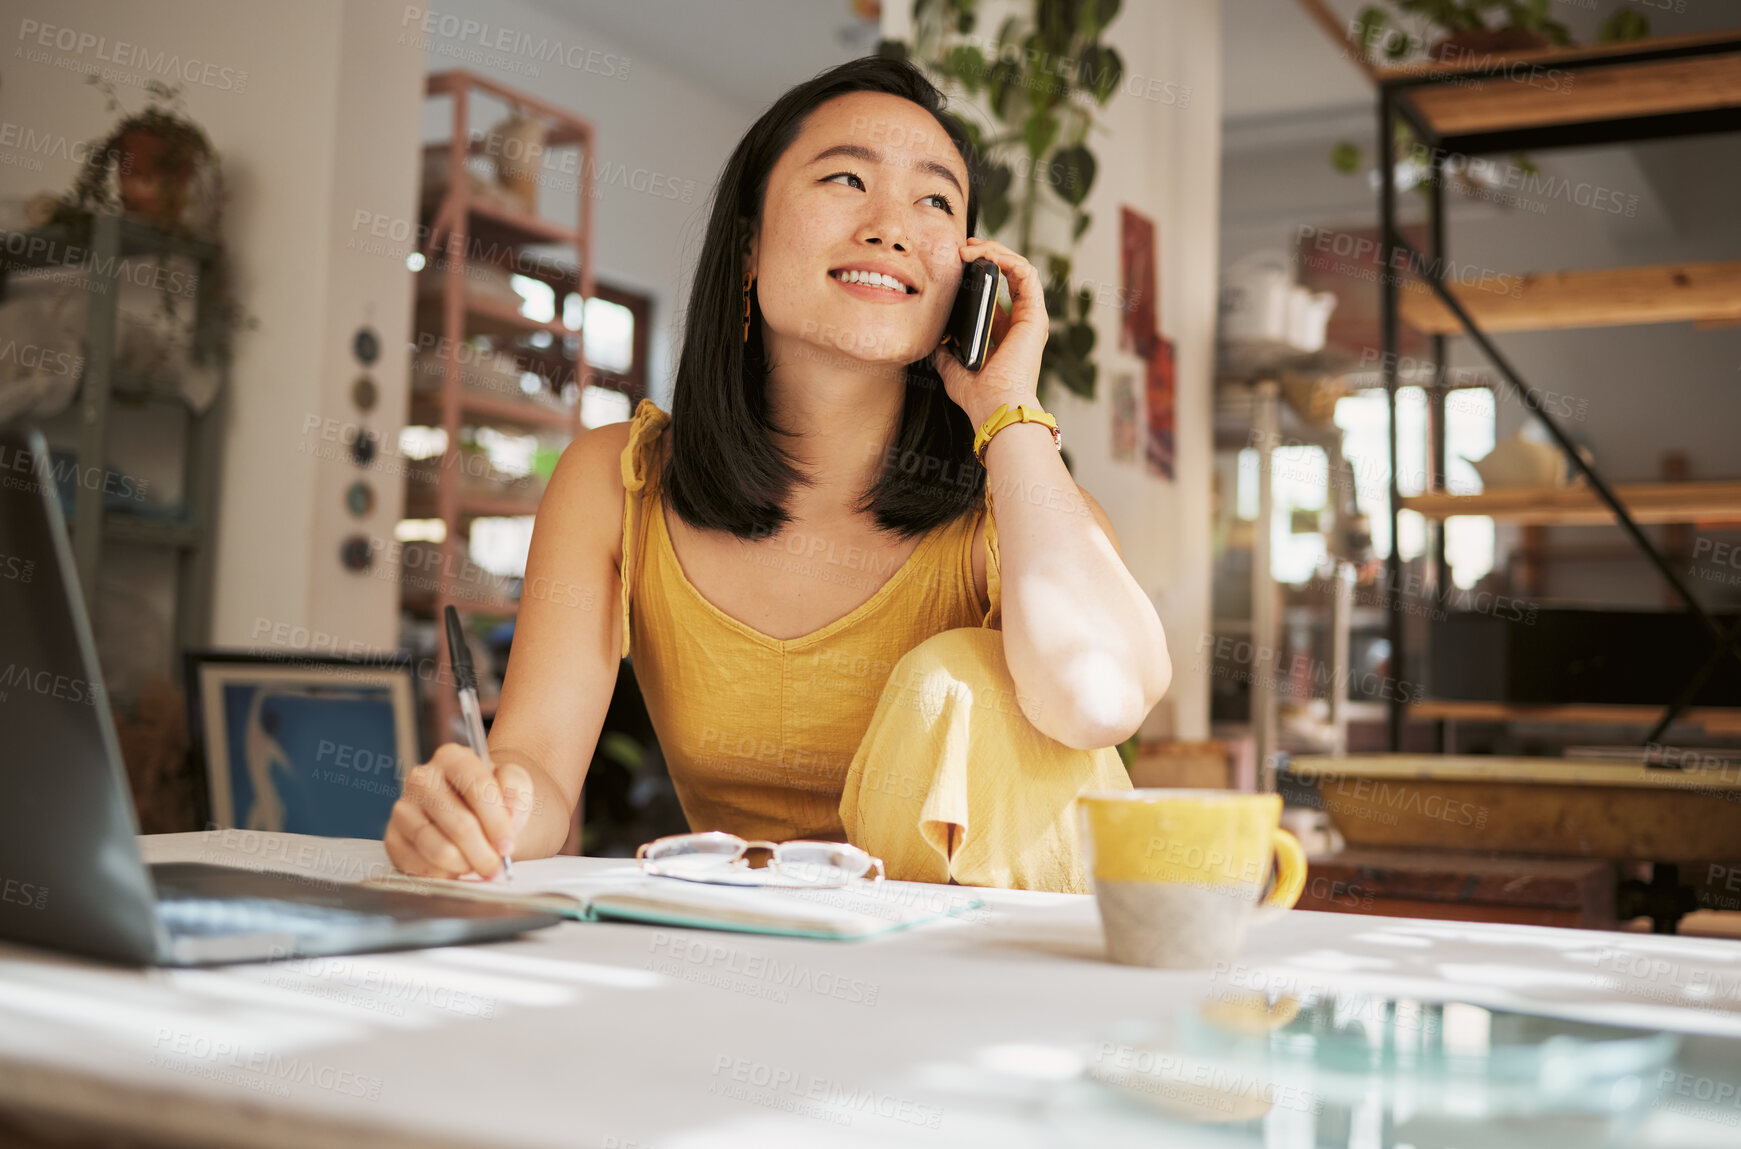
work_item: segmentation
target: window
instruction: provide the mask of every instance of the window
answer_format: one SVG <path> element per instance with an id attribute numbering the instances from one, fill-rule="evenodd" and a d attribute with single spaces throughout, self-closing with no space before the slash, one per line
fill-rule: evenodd
<path id="1" fill-rule="evenodd" d="M 1328 476 L 1328 455 L 1322 448 L 1310 445 L 1285 445 L 1272 452 L 1272 489 L 1274 512 L 1271 524 L 1271 564 L 1273 577 L 1280 582 L 1302 583 L 1310 580 L 1327 557 L 1326 544 L 1323 533 L 1293 531 L 1296 518 L 1317 523 L 1327 506 Z M 1241 519 L 1253 520 L 1257 517 L 1258 451 L 1247 447 L 1239 452 L 1236 512 Z"/>
<path id="2" fill-rule="evenodd" d="M 1344 433 L 1343 450 L 1351 468 L 1357 505 L 1370 519 L 1374 549 L 1378 555 L 1388 555 L 1391 543 L 1387 513 L 1389 483 L 1388 406 L 1385 391 L 1376 388 L 1345 397 L 1338 402 L 1334 420 Z M 1495 409 L 1493 393 L 1477 387 L 1452 391 L 1446 403 L 1447 487 L 1454 495 L 1480 492 L 1480 480 L 1468 460 L 1484 457 L 1495 444 Z M 1431 484 L 1427 466 L 1428 414 L 1425 388 L 1410 386 L 1397 389 L 1399 475 L 1398 488 L 1403 495 L 1423 494 Z M 1468 588 L 1493 568 L 1495 531 L 1492 520 L 1484 517 L 1457 517 L 1446 521 L 1446 553 L 1455 585 Z M 1405 510 L 1398 515 L 1398 551 L 1404 562 L 1421 556 L 1426 548 L 1426 520 L 1416 512 Z"/>
<path id="3" fill-rule="evenodd" d="M 511 517 L 482 517 L 471 520 L 468 535 L 470 560 L 491 574 L 510 577 L 524 577 L 534 521 L 532 515 Z"/>
<path id="4" fill-rule="evenodd" d="M 624 374 L 631 370 L 635 364 L 634 345 L 636 325 L 634 313 L 629 308 L 599 296 L 586 300 L 583 328 L 585 355 L 589 365 L 614 374 Z M 573 309 L 565 306 L 565 317 Z M 579 298 L 571 294 L 569 303 Z"/>
<path id="5" fill-rule="evenodd" d="M 587 413 L 587 391 L 595 387 L 627 397 L 627 406 L 602 396 L 594 396 L 591 408 L 604 423 L 629 419 L 635 404 L 646 395 L 652 302 L 649 296 L 600 283 L 582 310 L 578 296 L 570 292 L 564 302 L 564 317 L 583 318 L 582 339 L 588 372 L 582 394 L 583 420 L 589 426 L 598 426 Z"/>

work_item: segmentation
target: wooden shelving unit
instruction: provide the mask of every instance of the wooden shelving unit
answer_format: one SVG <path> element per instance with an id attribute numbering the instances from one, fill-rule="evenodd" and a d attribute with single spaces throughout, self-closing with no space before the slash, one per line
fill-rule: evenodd
<path id="1" fill-rule="evenodd" d="M 1567 455 L 1580 486 L 1547 490 L 1494 491 L 1480 496 L 1449 496 L 1441 462 L 1427 495 L 1405 499 L 1393 484 L 1388 509 L 1393 540 L 1401 510 L 1414 509 L 1438 520 L 1465 513 L 1529 524 L 1616 523 L 1713 640 L 1714 652 L 1647 736 L 1657 739 L 1697 693 L 1740 636 L 1723 628 L 1706 611 L 1679 570 L 1641 529 L 1643 523 L 1731 522 L 1741 518 L 1741 483 L 1729 481 L 1612 486 L 1579 457 L 1575 443 L 1548 412 L 1528 401 L 1528 386 L 1488 336 L 1492 332 L 1585 328 L 1686 321 L 1705 326 L 1741 323 L 1741 262 L 1569 271 L 1525 276 L 1516 295 L 1456 287 L 1441 279 L 1447 252 L 1444 169 L 1447 157 L 1598 146 L 1741 130 L 1741 30 L 1577 48 L 1508 53 L 1476 53 L 1444 62 L 1379 68 L 1321 0 L 1299 0 L 1314 20 L 1344 47 L 1377 88 L 1381 266 L 1412 269 L 1413 283 L 1388 274 L 1380 281 L 1385 384 L 1395 425 L 1401 324 L 1408 323 L 1431 337 L 1431 362 L 1443 366 L 1449 336 L 1469 337 Z M 1411 247 L 1398 228 L 1397 125 L 1403 124 L 1428 151 L 1429 239 L 1420 251 Z M 1441 376 L 1428 390 L 1434 439 L 1429 457 L 1443 461 L 1446 387 Z M 1391 664 L 1408 674 L 1401 611 L 1390 625 Z M 1393 698 L 1386 730 L 1392 750 L 1401 748 L 1406 703 Z M 1450 585 L 1442 530 L 1435 532 L 1433 587 Z M 1399 584 L 1402 563 L 1394 548 L 1387 561 L 1387 582 Z M 1392 471 L 1398 451 L 1392 436 Z"/>
<path id="2" fill-rule="evenodd" d="M 465 618 L 515 616 L 519 600 L 490 586 L 464 584 L 454 572 L 465 571 L 470 523 L 480 517 L 535 515 L 538 498 L 467 491 L 460 467 L 460 433 L 463 426 L 488 426 L 516 432 L 563 431 L 571 437 L 582 431 L 578 402 L 565 409 L 533 399 L 476 392 L 465 387 L 455 350 L 478 336 L 488 337 L 494 350 L 548 365 L 565 344 L 573 346 L 572 380 L 586 378 L 582 333 L 561 323 L 563 297 L 572 291 L 584 300 L 594 295 L 591 252 L 595 132 L 589 120 L 464 69 L 429 76 L 426 95 L 451 102 L 451 129 L 447 140 L 425 148 L 445 155 L 446 189 L 424 189 L 425 272 L 441 276 L 441 290 L 421 298 L 415 313 L 418 331 L 440 336 L 446 352 L 439 392 L 412 395 L 409 420 L 442 427 L 447 447 L 435 483 L 407 482 L 407 516 L 440 518 L 445 527 L 440 572 L 432 589 L 423 578 L 405 586 L 400 600 L 405 611 L 433 616 L 437 624 L 450 603 Z M 487 150 L 488 130 L 474 130 L 477 97 L 490 98 L 542 122 L 546 155 L 557 149 L 576 149 L 580 163 L 561 166 L 575 181 L 578 226 L 572 228 L 473 194 L 467 159 Z M 551 321 L 532 320 L 511 305 L 468 289 L 468 268 L 491 263 L 526 275 L 528 266 L 555 291 L 557 318 Z M 458 710 L 451 690 L 429 690 L 434 745 L 451 739 Z M 445 641 L 438 641 L 438 683 L 451 682 Z M 540 351 L 523 345 L 526 337 L 547 334 L 550 346 Z M 551 247 L 564 248 L 559 261 L 551 255 Z M 534 258 L 524 259 L 527 248 L 538 248 Z"/>
<path id="3" fill-rule="evenodd" d="M 1402 497 L 1401 506 L 1437 520 L 1462 515 L 1483 516 L 1518 524 L 1543 525 L 1609 525 L 1615 521 L 1612 513 L 1587 485 L 1498 489 L 1473 496 L 1436 493 Z M 1695 523 L 1704 524 L 1741 523 L 1741 479 L 1616 485 L 1613 490 L 1637 524 Z"/>
<path id="4" fill-rule="evenodd" d="M 1452 287 L 1451 292 L 1484 332 L 1533 331 L 1680 322 L 1720 323 L 1741 322 L 1741 260 L 1585 271 L 1522 274 L 1516 295 L 1462 287 Z M 1434 296 L 1411 290 L 1400 299 L 1402 321 L 1428 335 L 1454 335 L 1462 332 L 1461 322 Z"/>
<path id="5" fill-rule="evenodd" d="M 70 269 L 114 268 L 141 257 L 183 257 L 197 266 L 199 278 L 192 325 L 194 349 L 214 361 L 221 375 L 216 398 L 202 411 L 197 411 L 177 392 L 128 375 L 113 362 L 118 338 L 119 284 L 114 280 L 91 289 L 84 338 L 84 363 L 77 396 L 68 415 L 77 418 L 76 447 L 78 466 L 102 474 L 107 465 L 114 404 L 161 404 L 182 408 L 186 415 L 179 514 L 175 517 L 131 513 L 104 505 L 104 483 L 79 482 L 67 511 L 75 566 L 87 610 L 94 616 L 99 564 L 106 544 L 115 542 L 175 551 L 177 564 L 173 642 L 176 651 L 208 643 L 214 555 L 212 536 L 219 480 L 221 433 L 228 396 L 228 365 L 219 351 L 220 320 L 214 270 L 222 249 L 213 241 L 175 236 L 139 219 L 105 213 L 92 217 L 88 236 L 55 226 L 6 235 L 0 260 L 0 298 L 4 298 L 8 274 L 55 267 Z M 172 677 L 179 676 L 179 665 L 164 668 Z"/>
<path id="6" fill-rule="evenodd" d="M 459 302 L 467 335 L 486 335 L 499 340 L 510 341 L 536 333 L 546 333 L 558 339 L 577 333 L 557 321 L 542 321 L 525 316 L 511 304 L 462 291 Z M 437 300 L 420 304 L 417 317 L 418 326 L 425 330 L 436 330 L 443 322 L 445 301 Z"/>
<path id="7" fill-rule="evenodd" d="M 530 431 L 549 428 L 566 429 L 574 425 L 575 413 L 530 400 L 518 400 L 462 392 L 458 402 L 458 409 L 462 418 L 473 419 L 495 426 Z M 439 423 L 442 413 L 440 398 L 430 399 L 414 395 L 411 410 L 416 419 L 430 418 Z"/>
<path id="8" fill-rule="evenodd" d="M 1531 705 L 1502 702 L 1434 699 L 1429 698 L 1410 703 L 1410 715 L 1423 719 L 1452 722 L 1525 722 L 1537 724 L 1649 727 L 1660 715 L 1661 707 L 1649 705 L 1586 704 Z M 1701 728 L 1707 735 L 1741 737 L 1741 708 L 1690 708 L 1683 711 L 1679 719 L 1682 724 Z"/>
<path id="9" fill-rule="evenodd" d="M 1462 153 L 1526 150 L 1543 146 L 1590 145 L 1728 129 L 1741 109 L 1741 36 L 1732 31 L 1643 41 L 1478 56 L 1477 60 L 1374 69 L 1376 82 L 1416 84 L 1399 99 L 1399 112 L 1423 125 L 1445 148 Z M 1479 85 L 1447 83 L 1479 76 Z"/>
<path id="10" fill-rule="evenodd" d="M 452 499 L 453 514 L 461 526 L 473 519 L 485 517 L 517 517 L 534 515 L 541 501 L 539 497 L 526 497 L 509 494 L 494 494 L 460 491 Z M 438 492 L 434 495 L 425 489 L 407 493 L 406 513 L 408 518 L 429 518 L 440 517 L 442 510 Z"/>

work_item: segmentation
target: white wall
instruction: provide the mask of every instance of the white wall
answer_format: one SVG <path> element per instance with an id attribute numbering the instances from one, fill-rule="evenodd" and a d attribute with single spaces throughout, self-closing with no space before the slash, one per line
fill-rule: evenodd
<path id="1" fill-rule="evenodd" d="M 315 400 L 294 430 L 297 450 L 312 451 L 317 460 L 313 522 L 306 559 L 309 564 L 308 616 L 310 628 L 333 636 L 344 650 L 353 645 L 391 651 L 400 645 L 393 525 L 401 516 L 406 485 L 395 446 L 407 407 L 412 284 L 403 256 L 365 245 L 356 223 L 363 214 L 416 219 L 423 71 L 420 54 L 391 43 L 397 32 L 396 7 L 359 0 L 342 0 L 338 17 L 332 116 L 322 127 L 328 170 L 320 244 L 325 260 Z M 218 604 L 230 627 L 249 626 L 248 641 L 273 641 L 273 634 L 252 635 L 259 623 L 248 618 L 249 584 L 220 571 Z M 370 574 L 349 573 L 338 560 L 344 538 L 363 533 L 377 541 L 377 563 Z M 345 453 L 346 441 L 364 427 L 378 436 L 377 463 L 365 473 Z M 373 512 L 361 521 L 345 510 L 345 489 L 365 475 L 377 497 Z M 355 333 L 365 324 L 379 335 L 380 360 L 366 369 L 352 352 Z M 380 398 L 372 412 L 360 412 L 352 398 L 353 383 L 366 371 L 377 383 Z M 229 522 L 248 512 L 237 508 Z"/>
<path id="2" fill-rule="evenodd" d="M 1093 403 L 1058 390 L 1048 396 L 1070 450 L 1076 479 L 1102 504 L 1115 527 L 1126 563 L 1155 604 L 1167 631 L 1175 672 L 1174 686 L 1143 727 L 1145 737 L 1207 738 L 1209 709 L 1207 669 L 1195 655 L 1199 636 L 1210 633 L 1210 554 L 1212 374 L 1216 295 L 1220 162 L 1221 25 L 1219 0 L 1171 0 L 1166 4 L 1126 4 L 1104 37 L 1124 60 L 1129 89 L 1116 94 L 1097 115 L 1103 130 L 1089 136 L 1099 169 L 1085 208 L 1094 218 L 1074 261 L 1073 277 L 1111 300 L 1120 280 L 1119 208 L 1126 204 L 1154 221 L 1157 234 L 1161 331 L 1177 345 L 1176 473 L 1171 482 L 1149 476 L 1139 459 L 1124 463 L 1111 458 L 1112 378 L 1123 370 L 1135 374 L 1141 425 L 1144 369 L 1140 359 L 1119 350 L 1120 309 L 1098 305 L 1090 312 L 1097 334 L 1098 385 Z M 885 5 L 884 35 L 908 38 L 906 4 Z M 995 30 L 999 21 L 984 14 L 980 26 Z"/>

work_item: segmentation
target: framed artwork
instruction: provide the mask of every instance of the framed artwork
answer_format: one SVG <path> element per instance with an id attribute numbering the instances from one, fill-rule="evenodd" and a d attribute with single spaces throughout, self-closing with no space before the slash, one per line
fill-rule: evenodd
<path id="1" fill-rule="evenodd" d="M 1159 336 L 1158 313 L 1158 275 L 1155 228 L 1151 220 L 1126 206 L 1121 206 L 1121 298 L 1123 302 L 1123 317 L 1120 339 L 1120 348 L 1146 359 Z"/>
<path id="2" fill-rule="evenodd" d="M 409 656 L 339 657 L 247 653 L 223 650 L 189 650 L 184 657 L 191 741 L 205 782 L 204 821 L 209 826 L 380 840 L 406 771 L 424 760 L 419 731 L 416 680 Z"/>
<path id="3" fill-rule="evenodd" d="M 1168 480 L 1175 478 L 1176 367 L 1173 341 L 1158 337 L 1148 359 L 1146 381 L 1147 431 L 1144 461 L 1150 473 Z"/>
<path id="4" fill-rule="evenodd" d="M 1118 461 L 1131 461 L 1135 458 L 1138 433 L 1138 406 L 1133 372 L 1121 371 L 1112 378 L 1112 457 Z"/>

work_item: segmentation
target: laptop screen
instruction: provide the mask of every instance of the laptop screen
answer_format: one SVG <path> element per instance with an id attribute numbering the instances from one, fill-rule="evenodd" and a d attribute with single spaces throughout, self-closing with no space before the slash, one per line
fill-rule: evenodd
<path id="1" fill-rule="evenodd" d="M 138 852 L 136 818 L 80 591 L 49 453 L 41 433 L 15 428 L 0 429 L 0 938 L 143 965 L 158 951 L 153 886 Z"/>

